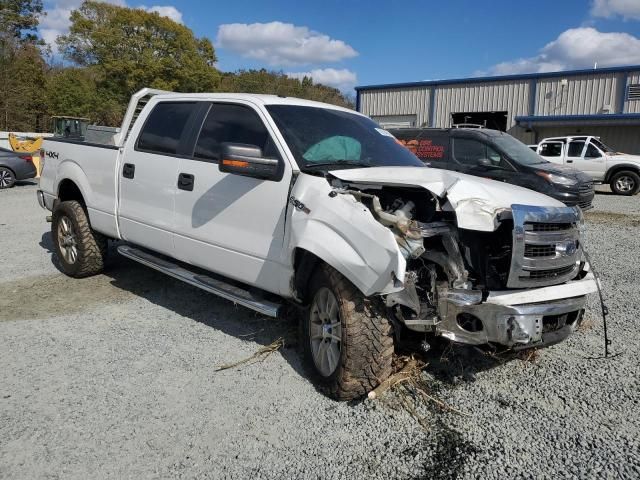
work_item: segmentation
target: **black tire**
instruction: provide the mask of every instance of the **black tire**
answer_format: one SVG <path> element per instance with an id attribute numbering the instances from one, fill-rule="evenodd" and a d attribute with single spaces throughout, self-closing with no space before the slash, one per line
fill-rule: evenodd
<path id="1" fill-rule="evenodd" d="M 85 210 L 78 201 L 65 201 L 57 204 L 52 214 L 52 235 L 55 249 L 61 268 L 66 275 L 78 278 L 94 275 L 102 272 L 107 253 L 108 241 L 106 237 L 92 230 Z M 75 247 L 75 255 L 73 255 L 72 247 Z"/>
<path id="2" fill-rule="evenodd" d="M 5 167 L 0 167 L 0 189 L 5 189 L 11 188 L 15 185 L 16 179 L 14 172 L 10 169 Z"/>
<path id="3" fill-rule="evenodd" d="M 615 173 L 611 178 L 610 185 L 612 191 L 618 195 L 630 196 L 636 194 L 640 188 L 640 177 L 636 172 L 629 170 L 624 170 Z"/>
<path id="4" fill-rule="evenodd" d="M 301 332 L 304 355 L 319 389 L 336 400 L 349 400 L 361 397 L 376 387 L 391 374 L 394 349 L 392 326 L 384 314 L 383 308 L 377 304 L 375 300 L 365 298 L 355 286 L 334 269 L 323 263 L 316 269 L 310 283 L 310 305 L 303 318 Z M 340 326 L 340 347 L 335 368 L 329 375 L 322 371 L 314 359 L 314 351 L 312 331 L 318 332 L 317 321 L 312 325 L 314 319 L 318 321 L 317 308 L 314 315 L 315 300 L 330 291 L 337 302 L 337 310 Z M 324 338 L 318 342 L 327 342 L 333 346 L 337 341 Z M 333 331 L 328 327 L 329 334 Z"/>

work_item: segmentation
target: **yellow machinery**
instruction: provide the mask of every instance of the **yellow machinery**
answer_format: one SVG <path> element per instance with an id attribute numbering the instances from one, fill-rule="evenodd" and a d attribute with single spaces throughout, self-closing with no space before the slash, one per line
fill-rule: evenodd
<path id="1" fill-rule="evenodd" d="M 8 137 L 9 145 L 14 152 L 21 153 L 29 153 L 37 170 L 37 176 L 39 177 L 41 172 L 40 149 L 43 142 L 43 137 L 31 138 L 21 140 L 13 133 L 9 133 Z"/>

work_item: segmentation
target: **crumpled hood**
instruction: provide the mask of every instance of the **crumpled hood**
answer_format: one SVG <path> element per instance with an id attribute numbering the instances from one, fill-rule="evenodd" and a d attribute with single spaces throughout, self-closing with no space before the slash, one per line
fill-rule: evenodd
<path id="1" fill-rule="evenodd" d="M 497 215 L 502 211 L 510 210 L 512 204 L 562 208 L 566 207 L 561 202 L 538 192 L 505 183 L 446 170 L 422 167 L 372 167 L 366 168 L 330 171 L 331 175 L 343 181 L 357 184 L 422 187 L 441 198 L 445 198 L 448 202 L 443 205 L 443 209 L 455 210 L 459 228 L 483 231 L 494 231 L 497 227 Z"/>

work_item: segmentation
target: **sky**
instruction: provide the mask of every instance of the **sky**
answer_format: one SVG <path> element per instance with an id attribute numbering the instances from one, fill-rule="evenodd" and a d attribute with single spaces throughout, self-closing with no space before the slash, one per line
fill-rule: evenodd
<path id="1" fill-rule="evenodd" d="M 311 75 L 315 82 L 334 86 L 347 93 L 353 93 L 353 86 L 480 76 L 552 71 L 622 65 L 640 65 L 640 0 L 440 0 L 406 1 L 358 0 L 223 0 L 151 0 L 104 0 L 110 3 L 154 11 L 186 25 L 199 37 L 210 37 L 215 47 L 219 69 L 226 71 L 255 68 L 267 68 L 296 76 Z M 50 43 L 69 28 L 69 12 L 80 5 L 81 0 L 44 0 L 46 15 L 41 19 L 40 33 Z"/>

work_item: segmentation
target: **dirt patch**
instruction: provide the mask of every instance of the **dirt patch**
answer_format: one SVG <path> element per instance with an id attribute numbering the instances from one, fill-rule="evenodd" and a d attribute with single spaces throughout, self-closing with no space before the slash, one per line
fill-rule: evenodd
<path id="1" fill-rule="evenodd" d="M 588 223 L 613 224 L 617 225 L 639 227 L 640 225 L 640 215 L 626 214 L 603 211 L 590 211 L 585 214 L 585 218 Z"/>
<path id="2" fill-rule="evenodd" d="M 134 296 L 131 292 L 113 286 L 109 277 L 103 275 L 82 279 L 74 279 L 61 274 L 57 274 L 23 278 L 10 282 L 0 283 L 0 321 L 45 318 L 90 310 L 96 305 L 100 304 L 121 302 Z"/>

